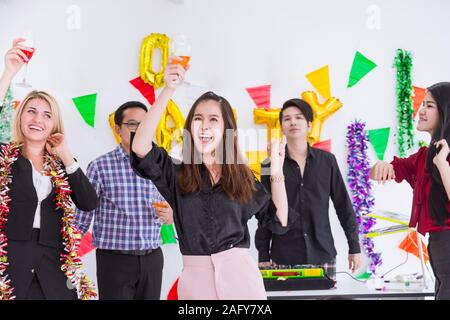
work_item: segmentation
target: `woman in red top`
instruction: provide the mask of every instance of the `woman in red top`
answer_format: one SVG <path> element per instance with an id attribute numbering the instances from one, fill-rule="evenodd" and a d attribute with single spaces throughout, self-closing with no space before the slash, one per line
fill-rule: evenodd
<path id="1" fill-rule="evenodd" d="M 370 177 L 382 183 L 392 179 L 398 182 L 405 180 L 413 187 L 413 200 L 410 227 L 417 227 L 418 231 L 424 235 L 430 233 L 428 249 L 432 268 L 436 278 L 435 296 L 437 300 L 450 300 L 450 207 L 449 203 L 450 195 L 450 167 L 448 162 L 450 134 L 450 82 L 442 82 L 429 87 L 422 107 L 419 113 L 419 121 L 417 127 L 419 131 L 428 132 L 432 138 L 429 147 L 423 147 L 416 153 L 405 159 L 396 158 L 390 163 L 382 161 L 377 163 L 371 170 Z"/>

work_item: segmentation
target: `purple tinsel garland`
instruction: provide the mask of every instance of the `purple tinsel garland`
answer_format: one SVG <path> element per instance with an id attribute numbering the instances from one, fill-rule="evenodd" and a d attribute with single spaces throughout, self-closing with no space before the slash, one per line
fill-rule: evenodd
<path id="1" fill-rule="evenodd" d="M 362 244 L 366 254 L 371 261 L 369 268 L 370 274 L 375 274 L 378 267 L 382 265 L 381 253 L 375 252 L 373 239 L 365 237 L 365 234 L 369 233 L 377 221 L 373 218 L 365 216 L 372 212 L 374 207 L 374 198 L 372 194 L 372 187 L 369 176 L 370 174 L 370 164 L 367 156 L 368 142 L 368 135 L 365 129 L 365 123 L 361 121 L 356 120 L 348 126 L 347 136 L 348 158 L 347 156 L 348 172 L 348 183 L 351 191 L 353 207 L 355 212 L 357 221 L 359 226 L 359 234 L 363 236 Z"/>

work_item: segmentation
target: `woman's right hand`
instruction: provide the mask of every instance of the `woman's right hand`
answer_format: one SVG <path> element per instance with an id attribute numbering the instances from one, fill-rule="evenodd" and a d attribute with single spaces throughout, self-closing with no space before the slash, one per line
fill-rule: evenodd
<path id="1" fill-rule="evenodd" d="M 185 76 L 185 72 L 189 69 L 189 64 L 185 70 L 182 65 L 173 62 L 179 58 L 175 56 L 169 58 L 169 61 L 165 68 L 164 73 L 164 80 L 166 84 L 166 86 L 172 88 L 176 88 L 176 85 L 174 85 L 174 82 L 179 81 L 183 81 Z"/>
<path id="2" fill-rule="evenodd" d="M 33 49 L 20 45 L 21 41 L 22 43 L 26 39 L 18 38 L 14 39 L 12 48 L 8 50 L 5 56 L 5 68 L 4 73 L 10 77 L 14 77 L 25 63 L 29 60 L 25 54 L 23 53 L 21 49 L 32 51 Z"/>
<path id="3" fill-rule="evenodd" d="M 370 178 L 379 182 L 380 183 L 384 184 L 385 182 L 390 180 L 395 179 L 395 173 L 393 165 L 384 161 L 378 161 L 371 169 L 370 174 Z"/>

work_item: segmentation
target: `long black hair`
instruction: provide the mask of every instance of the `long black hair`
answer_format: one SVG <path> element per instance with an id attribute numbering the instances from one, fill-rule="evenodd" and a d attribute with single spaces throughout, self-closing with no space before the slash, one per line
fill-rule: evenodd
<path id="1" fill-rule="evenodd" d="M 431 141 L 426 158 L 426 167 L 431 179 L 430 184 L 430 190 L 428 199 L 430 216 L 435 224 L 441 225 L 445 225 L 445 222 L 448 217 L 448 206 L 449 200 L 442 181 L 438 168 L 433 164 L 433 159 L 439 151 L 434 144 L 436 142 L 445 138 L 447 142 L 450 146 L 450 82 L 441 82 L 433 85 L 428 88 L 427 89 L 437 103 L 438 115 L 439 117 L 437 126 L 433 132 Z"/>
<path id="2" fill-rule="evenodd" d="M 181 169 L 178 175 L 178 186 L 183 194 L 196 193 L 202 188 L 203 181 L 200 172 L 201 162 L 195 161 L 201 158 L 194 146 L 193 135 L 197 133 L 191 132 L 191 126 L 198 105 L 207 101 L 213 101 L 217 102 L 221 110 L 224 123 L 224 130 L 222 138 L 222 143 L 216 151 L 221 154 L 222 170 L 220 179 L 222 188 L 229 198 L 233 200 L 237 200 L 242 203 L 246 203 L 251 200 L 255 189 L 255 179 L 251 170 L 246 164 L 240 151 L 236 132 L 237 126 L 231 105 L 226 99 L 210 91 L 205 93 L 198 98 L 191 108 L 186 119 L 183 138 L 183 161 Z"/>

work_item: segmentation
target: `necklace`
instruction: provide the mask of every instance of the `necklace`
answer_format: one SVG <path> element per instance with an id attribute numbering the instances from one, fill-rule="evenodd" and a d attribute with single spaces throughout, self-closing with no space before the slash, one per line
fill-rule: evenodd
<path id="1" fill-rule="evenodd" d="M 75 223 L 73 204 L 70 195 L 72 192 L 60 160 L 54 155 L 46 154 L 44 162 L 44 174 L 50 177 L 56 190 L 55 202 L 57 207 L 63 210 L 61 235 L 63 240 L 64 251 L 61 255 L 60 259 L 62 263 L 61 268 L 77 292 L 78 299 L 84 300 L 88 300 L 97 296 L 93 282 L 81 271 L 82 263 L 77 253 L 82 235 Z M 8 203 L 12 200 L 9 196 L 9 186 L 13 178 L 11 174 L 11 170 L 12 166 L 19 156 L 20 150 L 20 146 L 15 143 L 7 144 L 1 146 L 0 155 L 0 300 L 11 300 L 15 299 L 14 293 L 14 287 L 5 272 L 9 264 L 6 247 L 8 246 L 8 240 L 4 228 L 10 209 Z"/>

